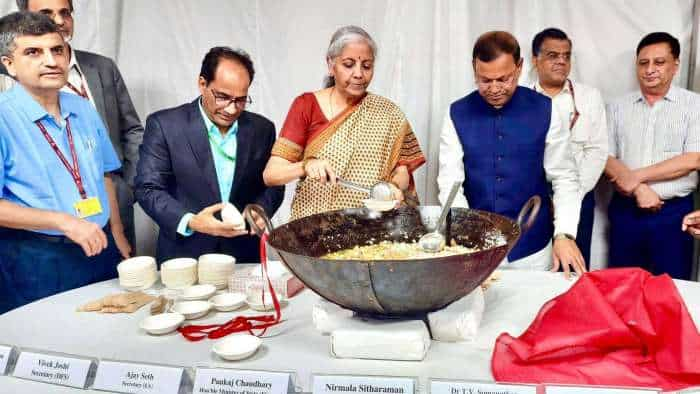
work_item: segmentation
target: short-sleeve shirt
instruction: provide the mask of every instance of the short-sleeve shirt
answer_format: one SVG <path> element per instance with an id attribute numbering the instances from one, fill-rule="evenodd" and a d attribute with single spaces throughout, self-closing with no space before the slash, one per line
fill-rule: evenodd
<path id="1" fill-rule="evenodd" d="M 111 214 L 104 182 L 105 173 L 117 170 L 121 165 L 112 145 L 105 127 L 99 115 L 89 101 L 76 95 L 59 92 L 61 119 L 58 123 L 19 83 L 10 90 L 0 94 L 0 198 L 25 207 L 62 212 L 76 216 L 74 204 L 82 198 L 71 175 L 43 135 L 35 122 L 41 122 L 67 160 L 72 166 L 72 159 L 66 130 L 69 123 L 82 179 L 87 196 L 99 198 L 103 212 L 85 219 L 102 226 L 106 225 Z M 53 235 L 61 235 L 55 230 L 41 230 L 37 232 Z"/>

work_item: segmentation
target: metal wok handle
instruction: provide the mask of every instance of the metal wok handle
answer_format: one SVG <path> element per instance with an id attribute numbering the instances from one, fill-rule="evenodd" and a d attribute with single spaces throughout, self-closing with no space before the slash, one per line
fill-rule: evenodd
<path id="1" fill-rule="evenodd" d="M 262 236 L 266 232 L 271 233 L 274 228 L 270 220 L 261 206 L 257 204 L 249 204 L 245 206 L 243 211 L 243 215 L 246 220 L 255 233 L 259 236 Z M 260 228 L 252 215 L 253 212 L 263 219 L 265 224 L 265 228 Z"/>
<path id="2" fill-rule="evenodd" d="M 530 198 L 523 206 L 520 211 L 517 219 L 517 223 L 521 230 L 523 234 L 529 230 L 532 226 L 537 216 L 541 206 L 541 198 L 536 195 Z M 525 223 L 522 222 L 525 218 L 527 214 L 527 219 Z"/>

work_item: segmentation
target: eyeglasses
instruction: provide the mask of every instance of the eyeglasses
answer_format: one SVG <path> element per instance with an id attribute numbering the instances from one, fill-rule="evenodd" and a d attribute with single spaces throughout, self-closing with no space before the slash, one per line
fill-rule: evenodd
<path id="1" fill-rule="evenodd" d="M 566 62 L 570 62 L 571 60 L 571 52 L 563 52 L 549 51 L 545 53 L 540 53 L 540 57 L 541 56 L 548 61 L 553 62 L 559 60 L 557 59 L 562 59 L 562 61 Z"/>
<path id="2" fill-rule="evenodd" d="M 233 103 L 239 109 L 244 109 L 248 105 L 252 104 L 252 98 L 249 96 L 231 97 L 227 95 L 217 92 L 213 89 L 210 89 L 216 106 L 219 108 L 225 108 L 229 106 Z"/>
<path id="3" fill-rule="evenodd" d="M 480 88 L 487 89 L 492 86 L 496 87 L 501 89 L 506 88 L 511 86 L 515 80 L 516 73 L 520 69 L 516 67 L 512 72 L 500 78 L 496 79 L 490 79 L 479 76 L 477 76 L 477 81 L 476 81 Z"/>

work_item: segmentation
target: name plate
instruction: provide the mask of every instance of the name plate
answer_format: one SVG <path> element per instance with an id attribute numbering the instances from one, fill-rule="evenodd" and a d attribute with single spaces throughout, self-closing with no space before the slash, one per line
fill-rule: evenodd
<path id="1" fill-rule="evenodd" d="M 532 385 L 504 384 L 484 382 L 454 381 L 440 380 L 431 380 L 430 385 L 430 394 L 537 394 L 537 385 Z"/>
<path id="2" fill-rule="evenodd" d="M 411 378 L 390 377 L 368 376 L 322 375 L 315 375 L 313 378 L 313 394 L 344 394 L 367 393 L 371 394 L 375 393 L 388 394 L 414 394 L 415 379 Z"/>
<path id="3" fill-rule="evenodd" d="M 10 357 L 12 353 L 12 347 L 10 346 L 6 346 L 0 345 L 0 375 L 5 375 Z"/>
<path id="4" fill-rule="evenodd" d="M 147 393 L 170 394 L 178 394 L 182 379 L 184 368 L 144 364 L 128 363 L 113 361 L 101 361 L 99 365 L 93 386 L 93 389 L 123 393 Z"/>
<path id="5" fill-rule="evenodd" d="M 621 388 L 609 387 L 574 386 L 545 386 L 545 393 L 548 394 L 657 394 L 661 391 L 655 389 Z"/>
<path id="6" fill-rule="evenodd" d="M 254 371 L 215 368 L 197 368 L 192 394 L 287 394 L 289 389 L 290 373 L 278 372 Z"/>
<path id="7" fill-rule="evenodd" d="M 47 383 L 67 386 L 84 389 L 87 378 L 92 362 L 90 359 L 44 354 L 26 351 L 22 351 L 19 355 L 13 375 L 15 377 Z"/>

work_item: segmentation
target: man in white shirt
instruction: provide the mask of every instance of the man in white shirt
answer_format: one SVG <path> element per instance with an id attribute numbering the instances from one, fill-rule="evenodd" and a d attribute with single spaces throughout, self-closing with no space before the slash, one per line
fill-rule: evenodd
<path id="1" fill-rule="evenodd" d="M 637 46 L 636 69 L 640 90 L 623 97 L 608 105 L 608 119 L 610 155 L 606 163 L 605 172 L 617 189 L 608 210 L 610 221 L 610 246 L 609 267 L 639 266 L 657 274 L 666 273 L 676 279 L 690 279 L 692 268 L 693 237 L 683 231 L 688 224 L 682 218 L 694 209 L 692 194 L 699 184 L 697 171 L 700 166 L 700 95 L 672 85 L 673 78 L 679 69 L 680 44 L 676 38 L 665 32 L 654 32 L 644 37 Z"/>
<path id="2" fill-rule="evenodd" d="M 583 196 L 576 240 L 576 242 L 589 269 L 590 255 L 595 203 L 593 190 L 603 171 L 608 155 L 608 140 L 605 108 L 601 93 L 596 89 L 569 79 L 571 68 L 572 43 L 566 33 L 557 28 L 548 28 L 535 35 L 532 44 L 532 62 L 538 78 L 533 85 L 533 89 L 551 98 L 553 106 L 562 120 L 561 125 L 569 137 L 570 147 L 578 171 L 579 187 Z"/>
<path id="3" fill-rule="evenodd" d="M 444 203 L 453 184 L 460 181 L 463 186 L 454 206 L 475 208 L 498 213 L 515 219 L 520 209 L 531 196 L 538 195 L 542 200 L 542 207 L 531 229 L 523 234 L 509 255 L 504 267 L 528 269 L 558 269 L 562 264 L 567 277 L 571 266 L 578 273 L 585 272 L 585 264 L 575 241 L 581 200 L 574 162 L 569 150 L 568 133 L 561 128 L 558 114 L 552 110 L 551 100 L 517 83 L 523 63 L 518 42 L 509 32 L 495 31 L 483 34 L 475 43 L 472 62 L 478 90 L 451 104 L 445 119 L 441 135 L 438 180 L 440 202 Z M 549 209 L 553 202 L 554 212 Z"/>

